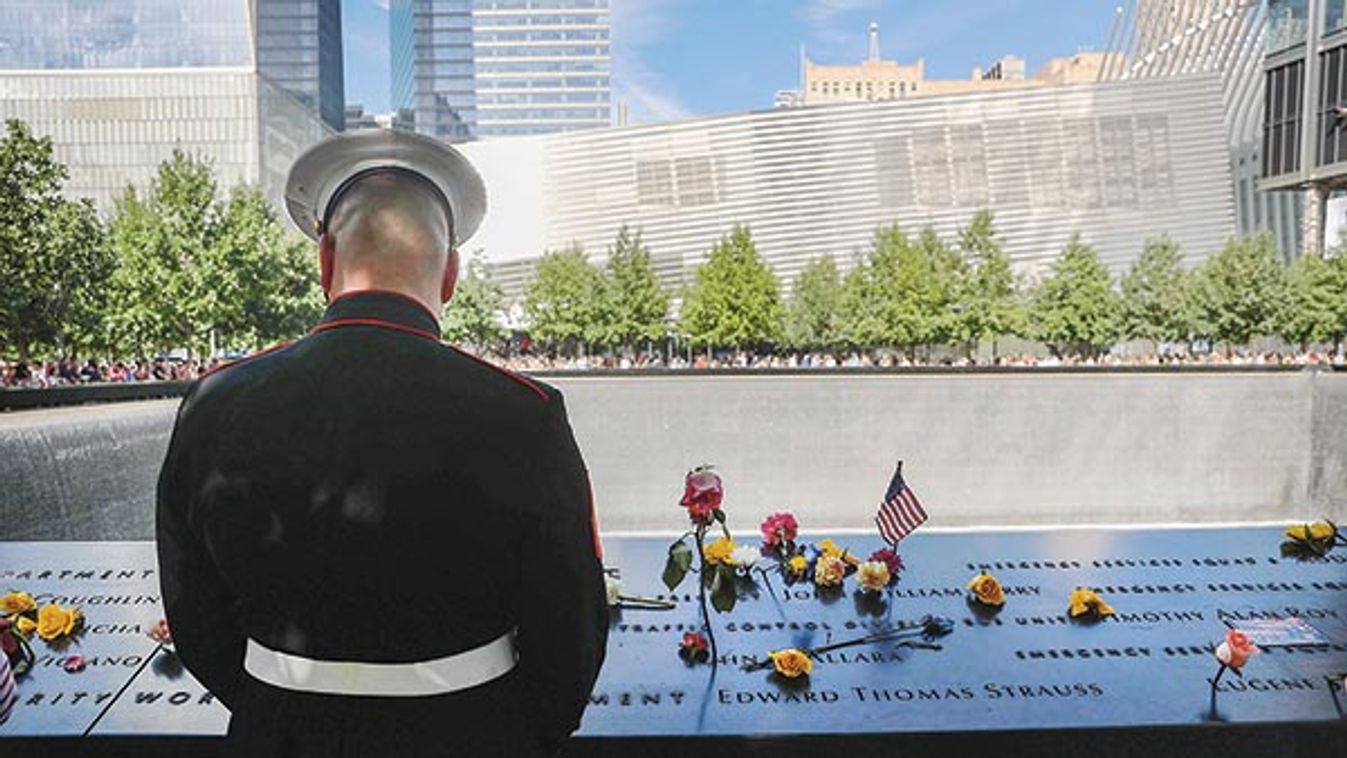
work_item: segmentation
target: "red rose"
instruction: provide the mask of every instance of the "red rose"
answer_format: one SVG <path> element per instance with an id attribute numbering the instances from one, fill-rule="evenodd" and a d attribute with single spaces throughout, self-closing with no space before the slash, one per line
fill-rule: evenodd
<path id="1" fill-rule="evenodd" d="M 696 659 L 707 654 L 709 650 L 709 642 L 705 635 L 699 632 L 686 632 L 683 636 L 682 641 L 680 645 L 681 653 L 689 658 Z"/>
<path id="2" fill-rule="evenodd" d="M 63 665 L 64 670 L 70 673 L 78 673 L 84 670 L 86 666 L 85 660 L 79 655 L 71 655 L 64 660 Z"/>
<path id="3" fill-rule="evenodd" d="M 685 479 L 685 491 L 680 504 L 687 509 L 691 520 L 697 525 L 708 525 L 713 520 L 715 511 L 719 510 L 723 499 L 723 487 L 720 477 L 708 468 L 700 468 L 689 473 Z"/>
<path id="4" fill-rule="evenodd" d="M 0 633 L 0 652 L 6 655 L 11 654 L 16 651 L 18 647 L 18 642 L 11 633 Z"/>

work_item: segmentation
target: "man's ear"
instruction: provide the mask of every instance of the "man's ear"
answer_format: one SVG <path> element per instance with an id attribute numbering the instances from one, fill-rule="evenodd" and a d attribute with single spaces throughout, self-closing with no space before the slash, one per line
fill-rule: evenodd
<path id="1" fill-rule="evenodd" d="M 325 232 L 318 238 L 318 250 L 320 266 L 320 287 L 329 300 L 334 272 L 335 248 L 335 242 L 330 234 Z"/>
<path id="2" fill-rule="evenodd" d="M 455 248 L 451 248 L 449 252 L 441 288 L 441 303 L 448 303 L 454 294 L 457 282 L 459 272 L 460 262 L 459 251 Z"/>

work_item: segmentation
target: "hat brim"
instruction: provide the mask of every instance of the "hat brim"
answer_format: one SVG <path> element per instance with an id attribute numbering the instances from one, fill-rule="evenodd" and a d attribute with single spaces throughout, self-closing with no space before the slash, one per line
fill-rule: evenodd
<path id="1" fill-rule="evenodd" d="M 438 187 L 448 202 L 453 215 L 454 245 L 460 246 L 476 232 L 486 212 L 486 194 L 482 178 L 465 156 L 447 144 L 430 137 L 400 130 L 371 129 L 344 133 L 327 138 L 302 153 L 290 169 L 285 192 L 286 208 L 293 221 L 309 237 L 316 240 L 320 232 L 320 226 L 334 193 L 346 179 L 359 172 L 377 168 L 394 167 L 414 172 L 424 177 Z"/>

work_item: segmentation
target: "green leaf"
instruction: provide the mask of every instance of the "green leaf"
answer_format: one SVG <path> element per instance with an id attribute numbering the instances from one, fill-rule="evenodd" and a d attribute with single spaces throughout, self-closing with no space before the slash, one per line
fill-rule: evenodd
<path id="1" fill-rule="evenodd" d="M 679 541 L 670 546 L 665 567 L 662 574 L 662 579 L 665 585 L 671 590 L 675 589 L 684 579 L 692 564 L 692 552 L 685 542 Z"/>
<path id="2" fill-rule="evenodd" d="M 726 517 L 724 512 L 720 509 L 715 509 L 713 512 L 713 517 L 715 521 L 723 525 L 726 521 Z"/>
<path id="3" fill-rule="evenodd" d="M 735 586 L 735 575 L 732 567 L 719 566 L 716 571 L 710 591 L 712 607 L 718 612 L 727 612 L 733 609 L 737 600 L 737 594 Z"/>

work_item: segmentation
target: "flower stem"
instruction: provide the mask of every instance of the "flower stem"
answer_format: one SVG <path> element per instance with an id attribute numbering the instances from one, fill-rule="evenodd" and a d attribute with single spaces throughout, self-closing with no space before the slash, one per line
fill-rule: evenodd
<path id="1" fill-rule="evenodd" d="M 1218 673 L 1212 681 L 1212 686 L 1213 694 L 1216 690 L 1216 687 L 1219 683 L 1222 677 L 1228 668 L 1228 664 L 1221 663 Z"/>
<path id="2" fill-rule="evenodd" d="M 699 591 L 698 595 L 700 610 L 705 626 L 711 654 L 711 665 L 713 669 L 717 667 L 719 661 L 717 642 L 715 637 L 707 602 L 707 575 L 703 543 L 707 527 L 703 525 L 698 525 L 694 538 L 696 543 L 699 566 L 699 572 L 698 581 Z"/>

